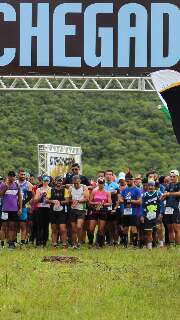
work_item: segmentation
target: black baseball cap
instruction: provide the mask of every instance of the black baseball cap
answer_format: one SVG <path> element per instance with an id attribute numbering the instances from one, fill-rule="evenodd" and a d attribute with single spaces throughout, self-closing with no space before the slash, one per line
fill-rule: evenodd
<path id="1" fill-rule="evenodd" d="M 9 171 L 8 174 L 9 177 L 16 177 L 16 175 L 14 171 Z"/>
<path id="2" fill-rule="evenodd" d="M 132 174 L 126 174 L 125 178 L 126 182 L 128 180 L 133 180 L 134 179 Z"/>

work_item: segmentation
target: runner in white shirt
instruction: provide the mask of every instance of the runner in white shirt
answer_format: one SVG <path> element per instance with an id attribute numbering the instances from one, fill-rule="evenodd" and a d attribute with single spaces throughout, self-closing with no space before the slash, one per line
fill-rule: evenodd
<path id="1" fill-rule="evenodd" d="M 77 248 L 81 244 L 82 240 L 82 234 L 86 211 L 86 203 L 88 202 L 89 198 L 89 192 L 87 187 L 83 185 L 80 184 L 80 177 L 76 175 L 76 176 L 73 177 L 73 185 L 69 188 L 70 193 L 71 211 L 71 218 L 72 236 L 72 240 L 73 248 Z"/>

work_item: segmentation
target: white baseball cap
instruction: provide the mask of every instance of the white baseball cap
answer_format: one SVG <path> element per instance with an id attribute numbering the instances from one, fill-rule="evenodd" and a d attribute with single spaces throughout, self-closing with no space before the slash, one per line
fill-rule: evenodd
<path id="1" fill-rule="evenodd" d="M 118 176 L 118 180 L 125 180 L 125 173 L 124 172 L 120 172 Z"/>
<path id="2" fill-rule="evenodd" d="M 171 170 L 170 175 L 180 176 L 179 175 L 179 171 L 177 170 Z"/>

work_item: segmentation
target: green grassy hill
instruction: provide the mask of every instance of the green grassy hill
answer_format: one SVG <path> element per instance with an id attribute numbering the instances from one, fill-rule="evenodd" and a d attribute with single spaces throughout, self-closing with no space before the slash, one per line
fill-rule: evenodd
<path id="1" fill-rule="evenodd" d="M 96 170 L 104 168 L 112 168 L 118 172 L 126 169 L 129 165 L 136 173 L 144 172 L 150 168 L 158 169 L 160 173 L 164 173 L 173 168 L 178 168 L 180 163 L 180 157 L 179 146 L 176 141 L 172 128 L 171 122 L 158 110 L 159 99 L 155 93 L 146 94 L 140 93 L 50 93 L 41 92 L 30 93 L 13 92 L 15 93 L 1 93 L 0 98 L 0 149 L 1 153 L 0 170 L 0 174 L 6 173 L 8 169 L 23 167 L 37 173 L 37 143 L 46 143 L 63 144 L 81 146 L 83 150 L 83 157 L 84 171 L 87 175 L 91 176 L 95 175 Z"/>

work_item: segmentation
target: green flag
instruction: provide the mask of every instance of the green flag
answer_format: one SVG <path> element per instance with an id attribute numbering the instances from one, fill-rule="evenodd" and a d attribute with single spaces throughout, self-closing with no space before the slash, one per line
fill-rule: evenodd
<path id="1" fill-rule="evenodd" d="M 159 110 L 161 110 L 165 115 L 168 119 L 172 120 L 171 117 L 170 113 L 167 106 L 165 105 L 161 105 L 159 106 Z"/>

